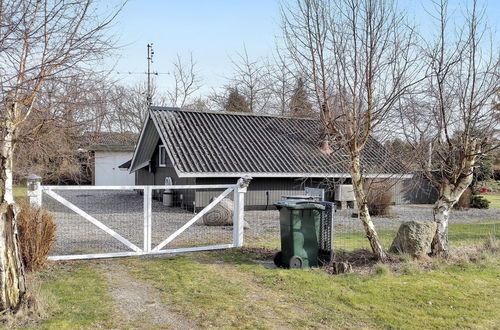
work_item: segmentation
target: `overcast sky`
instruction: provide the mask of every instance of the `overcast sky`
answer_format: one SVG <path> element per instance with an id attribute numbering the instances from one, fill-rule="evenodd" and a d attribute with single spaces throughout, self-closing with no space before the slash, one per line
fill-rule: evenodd
<path id="1" fill-rule="evenodd" d="M 121 48 L 117 57 L 109 61 L 115 65 L 114 72 L 144 72 L 146 68 L 146 43 L 153 43 L 155 51 L 153 69 L 159 72 L 168 73 L 171 69 L 171 63 L 177 54 L 186 57 L 192 52 L 200 75 L 203 80 L 203 94 L 224 84 L 225 78 L 231 74 L 231 58 L 245 46 L 251 58 L 270 56 L 274 50 L 276 37 L 280 32 L 279 0 L 129 0 L 114 26 L 114 33 L 119 37 Z M 403 0 L 398 3 L 422 29 L 424 33 L 430 33 L 433 29 L 423 8 L 430 5 L 430 0 Z M 500 0 L 483 0 L 482 4 L 487 4 L 490 23 L 500 33 Z M 132 83 L 146 78 L 142 75 L 116 74 L 125 83 Z M 450 10 L 459 16 L 461 10 L 461 6 L 467 0 L 450 0 Z M 167 88 L 171 80 L 168 75 L 161 75 L 157 77 L 160 88 Z"/>

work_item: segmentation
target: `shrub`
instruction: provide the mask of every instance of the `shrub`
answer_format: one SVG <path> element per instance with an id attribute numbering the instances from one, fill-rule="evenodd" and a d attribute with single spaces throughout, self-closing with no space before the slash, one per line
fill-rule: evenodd
<path id="1" fill-rule="evenodd" d="M 469 209 L 471 206 L 473 194 L 472 195 L 472 190 L 469 186 L 462 194 L 459 199 L 457 203 L 455 204 L 454 208 L 459 209 Z"/>
<path id="2" fill-rule="evenodd" d="M 489 201 L 482 196 L 480 195 L 474 195 L 472 198 L 471 206 L 472 208 L 485 209 L 489 208 L 490 201 Z"/>
<path id="3" fill-rule="evenodd" d="M 49 212 L 29 205 L 25 203 L 21 205 L 21 209 L 17 217 L 20 246 L 24 264 L 27 271 L 36 271 L 42 269 L 46 262 L 49 253 L 55 240 L 56 225 L 53 221 L 53 217 Z"/>
<path id="4" fill-rule="evenodd" d="M 393 199 L 392 189 L 385 187 L 381 185 L 371 185 L 367 192 L 367 202 L 370 214 L 376 216 L 380 216 L 389 215 L 390 207 L 392 203 Z"/>

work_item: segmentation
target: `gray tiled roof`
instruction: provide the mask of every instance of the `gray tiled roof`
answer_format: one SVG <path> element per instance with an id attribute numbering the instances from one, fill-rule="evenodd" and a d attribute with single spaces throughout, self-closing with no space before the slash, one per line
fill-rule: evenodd
<path id="1" fill-rule="evenodd" d="M 150 113 L 152 119 L 158 129 L 160 137 L 166 145 L 168 153 L 172 158 L 179 174 L 189 174 L 195 176 L 210 176 L 214 174 L 251 174 L 291 176 L 297 177 L 306 176 L 320 176 L 349 173 L 347 156 L 343 150 L 336 150 L 330 155 L 322 154 L 318 147 L 320 125 L 317 120 L 301 119 L 260 115 L 249 115 L 218 112 L 201 112 L 181 110 L 174 108 L 152 107 Z M 386 149 L 372 137 L 368 142 L 362 160 L 369 174 L 401 174 L 406 171 L 400 162 L 392 160 Z"/>
<path id="2" fill-rule="evenodd" d="M 124 150 L 133 151 L 138 138 L 138 134 L 131 132 L 91 132 L 83 136 L 82 141 L 82 146 L 87 147 L 91 150 L 96 150 L 94 151 L 103 150 Z"/>

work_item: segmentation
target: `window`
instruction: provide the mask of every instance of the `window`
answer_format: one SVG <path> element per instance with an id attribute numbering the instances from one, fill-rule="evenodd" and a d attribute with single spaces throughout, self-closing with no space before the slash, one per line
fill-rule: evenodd
<path id="1" fill-rule="evenodd" d="M 165 146 L 164 145 L 160 145 L 159 148 L 159 167 L 166 167 L 167 162 L 167 158 Z"/>

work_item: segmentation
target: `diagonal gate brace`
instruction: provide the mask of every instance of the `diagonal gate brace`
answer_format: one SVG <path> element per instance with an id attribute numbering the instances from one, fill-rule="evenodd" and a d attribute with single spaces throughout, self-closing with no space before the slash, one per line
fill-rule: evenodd
<path id="1" fill-rule="evenodd" d="M 198 220 L 216 205 L 223 199 L 232 192 L 236 188 L 230 187 L 232 188 L 228 188 L 220 195 L 209 204 L 194 217 L 186 223 L 180 228 L 163 241 L 151 251 L 158 252 L 165 246 L 178 236 Z"/>
<path id="2" fill-rule="evenodd" d="M 58 194 L 51 190 L 45 190 L 45 193 L 51 197 L 67 207 L 93 224 L 107 233 L 134 251 L 139 252 L 143 251 L 141 249 L 119 234 L 105 225 L 101 222 L 79 208 Z"/>

